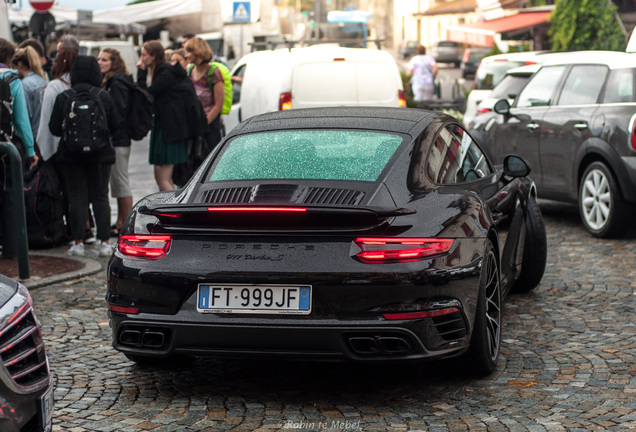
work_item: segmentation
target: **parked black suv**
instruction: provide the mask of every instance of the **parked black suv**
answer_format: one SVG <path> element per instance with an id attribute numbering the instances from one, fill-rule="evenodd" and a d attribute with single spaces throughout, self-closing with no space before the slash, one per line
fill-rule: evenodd
<path id="1" fill-rule="evenodd" d="M 533 169 L 532 176 L 536 183 L 539 197 L 555 200 L 577 202 L 583 223 L 592 236 L 613 237 L 623 235 L 635 217 L 633 206 L 636 202 L 636 54 L 594 51 L 564 53 L 545 62 L 520 93 L 512 107 L 504 98 L 495 104 L 495 113 L 481 119 L 471 130 L 497 163 L 502 163 L 504 155 L 517 154 L 529 161 Z"/>

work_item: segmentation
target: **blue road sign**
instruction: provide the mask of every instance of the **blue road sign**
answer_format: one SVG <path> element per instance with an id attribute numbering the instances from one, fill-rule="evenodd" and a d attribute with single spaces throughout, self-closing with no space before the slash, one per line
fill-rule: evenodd
<path id="1" fill-rule="evenodd" d="M 238 2 L 233 2 L 233 22 L 250 22 L 251 19 L 250 14 L 250 1 L 242 1 Z"/>

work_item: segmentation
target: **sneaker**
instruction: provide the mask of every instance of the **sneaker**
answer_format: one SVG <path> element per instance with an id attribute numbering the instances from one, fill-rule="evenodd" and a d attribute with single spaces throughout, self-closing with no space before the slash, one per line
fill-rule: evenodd
<path id="1" fill-rule="evenodd" d="M 103 241 L 100 245 L 98 255 L 101 257 L 110 257 L 112 253 L 112 247 L 107 243 L 103 243 Z"/>
<path id="2" fill-rule="evenodd" d="M 78 243 L 80 244 L 73 244 L 69 250 L 68 250 L 67 254 L 71 256 L 81 256 L 81 257 L 85 256 L 85 247 L 83 243 Z"/>
<path id="3" fill-rule="evenodd" d="M 97 238 L 96 238 L 95 234 L 92 229 L 87 229 L 85 235 L 84 243 L 89 244 L 93 244 L 97 242 Z"/>

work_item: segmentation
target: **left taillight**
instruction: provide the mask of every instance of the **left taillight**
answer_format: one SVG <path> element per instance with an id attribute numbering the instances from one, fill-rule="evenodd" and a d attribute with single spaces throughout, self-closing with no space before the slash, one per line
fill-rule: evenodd
<path id="1" fill-rule="evenodd" d="M 451 249 L 453 243 L 453 239 L 429 238 L 357 238 L 355 241 L 356 245 L 362 250 L 355 255 L 364 262 L 371 263 L 393 262 L 398 261 L 405 262 L 418 260 L 432 257 L 446 253 Z"/>
<path id="2" fill-rule="evenodd" d="M 291 110 L 292 108 L 292 97 L 291 93 L 287 92 L 289 93 L 283 93 L 280 95 L 279 102 L 279 110 L 282 111 L 287 110 Z"/>
<path id="3" fill-rule="evenodd" d="M 406 96 L 404 91 L 402 90 L 398 90 L 398 107 L 402 108 L 406 108 L 407 106 Z"/>
<path id="4" fill-rule="evenodd" d="M 161 235 L 121 235 L 118 241 L 118 251 L 127 256 L 150 259 L 159 259 L 166 255 L 170 247 L 171 240 L 171 236 Z"/>

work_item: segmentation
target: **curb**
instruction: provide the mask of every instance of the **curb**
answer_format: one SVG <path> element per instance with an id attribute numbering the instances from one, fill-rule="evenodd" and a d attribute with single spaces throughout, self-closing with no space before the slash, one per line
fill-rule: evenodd
<path id="1" fill-rule="evenodd" d="M 86 257 L 64 256 L 64 259 L 67 259 L 80 262 L 84 264 L 83 268 L 73 271 L 47 277 L 39 278 L 19 279 L 19 282 L 30 289 L 37 288 L 61 282 L 80 278 L 98 273 L 104 269 L 98 261 Z M 56 253 L 36 252 L 38 253 L 30 253 L 33 255 L 46 256 L 60 258 L 60 254 Z"/>

